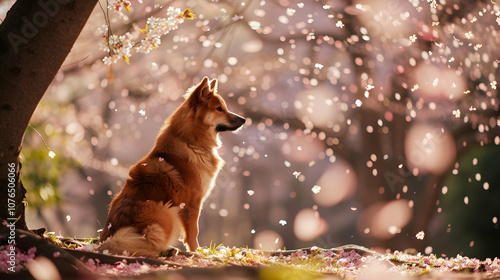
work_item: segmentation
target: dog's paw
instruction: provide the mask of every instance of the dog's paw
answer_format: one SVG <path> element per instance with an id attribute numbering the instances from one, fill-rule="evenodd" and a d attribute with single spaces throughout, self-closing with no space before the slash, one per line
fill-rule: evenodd
<path id="1" fill-rule="evenodd" d="M 162 257 L 169 258 L 173 257 L 179 254 L 180 250 L 180 249 L 173 247 L 171 247 L 164 251 L 161 251 L 158 255 L 158 257 Z"/>
<path id="2" fill-rule="evenodd" d="M 197 251 L 182 251 L 178 253 L 180 254 L 180 255 L 188 257 L 201 257 L 201 254 Z"/>

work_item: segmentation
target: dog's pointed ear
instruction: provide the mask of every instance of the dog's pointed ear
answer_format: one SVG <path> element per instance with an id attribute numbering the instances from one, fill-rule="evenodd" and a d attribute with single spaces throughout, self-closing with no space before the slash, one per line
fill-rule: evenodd
<path id="1" fill-rule="evenodd" d="M 209 84 L 209 78 L 205 76 L 200 83 L 199 83 L 194 92 L 197 92 L 199 96 L 207 95 L 210 90 Z"/>
<path id="2" fill-rule="evenodd" d="M 217 79 L 214 78 L 210 83 L 210 88 L 212 92 L 217 93 L 218 89 L 218 83 Z"/>
<path id="3" fill-rule="evenodd" d="M 209 85 L 209 78 L 205 76 L 202 81 L 199 85 L 197 89 L 199 89 L 199 100 L 201 101 L 208 102 L 208 101 L 213 94 L 213 90 L 211 89 L 211 85 Z"/>
<path id="4" fill-rule="evenodd" d="M 191 104 L 195 105 L 195 104 L 200 102 L 207 101 L 211 96 L 213 94 L 210 88 L 209 82 L 209 78 L 208 77 L 204 77 L 203 79 L 198 85 L 194 86 L 192 90 L 190 90 L 190 94 L 188 91 L 189 96 L 188 97 L 191 103 Z"/>

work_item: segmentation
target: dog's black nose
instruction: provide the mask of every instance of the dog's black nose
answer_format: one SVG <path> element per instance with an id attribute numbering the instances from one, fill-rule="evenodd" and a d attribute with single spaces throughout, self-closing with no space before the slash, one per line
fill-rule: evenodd
<path id="1" fill-rule="evenodd" d="M 242 124 L 244 124 L 246 120 L 245 118 L 241 117 L 240 116 L 240 120 Z"/>

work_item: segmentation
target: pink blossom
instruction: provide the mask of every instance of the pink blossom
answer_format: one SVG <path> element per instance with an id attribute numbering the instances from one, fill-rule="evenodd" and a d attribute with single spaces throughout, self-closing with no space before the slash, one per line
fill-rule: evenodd
<path id="1" fill-rule="evenodd" d="M 27 252 L 22 251 L 14 244 L 9 245 L 4 245 L 0 246 L 0 271 L 7 272 L 11 265 L 7 262 L 10 261 L 10 256 L 7 254 L 11 252 L 11 247 L 15 247 L 15 265 L 14 267 L 15 271 L 20 271 L 18 270 L 23 269 L 28 261 L 34 259 L 37 248 L 35 247 L 30 248 Z"/>

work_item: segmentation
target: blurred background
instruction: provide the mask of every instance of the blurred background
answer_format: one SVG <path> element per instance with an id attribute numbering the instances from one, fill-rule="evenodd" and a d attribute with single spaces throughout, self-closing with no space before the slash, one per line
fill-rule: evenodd
<path id="1" fill-rule="evenodd" d="M 315 245 L 325 248 L 354 243 L 383 250 L 416 249 L 422 253 L 453 257 L 457 254 L 481 258 L 500 256 L 500 128 L 498 86 L 500 54 L 500 7 L 492 1 L 396 0 L 383 1 L 205 0 L 172 1 L 144 0 L 142 4 L 136 1 L 122 17 L 107 9 L 104 1 L 95 10 L 69 56 L 36 110 L 25 136 L 23 147 L 23 182 L 28 191 L 28 227 L 43 227 L 62 236 L 96 237 L 107 216 L 108 204 L 126 180 L 129 167 L 149 152 L 165 118 L 182 102 L 185 90 L 206 76 L 219 79 L 219 90 L 231 109 L 248 119 L 241 132 L 221 134 L 223 145 L 219 152 L 227 163 L 217 179 L 216 187 L 205 203 L 200 220 L 200 245 L 207 246 L 211 243 L 267 249 L 292 249 Z M 191 8 L 195 16 L 162 38 L 161 45 L 149 54 L 132 54 L 129 64 L 122 60 L 110 66 L 104 64 L 103 38 L 98 30 L 109 17 L 113 33 L 118 35 L 144 28 L 147 17 L 165 17 L 166 7 Z M 0 1 L 2 19 L 13 1 Z M 49 149 L 56 153 L 49 157 Z"/>

